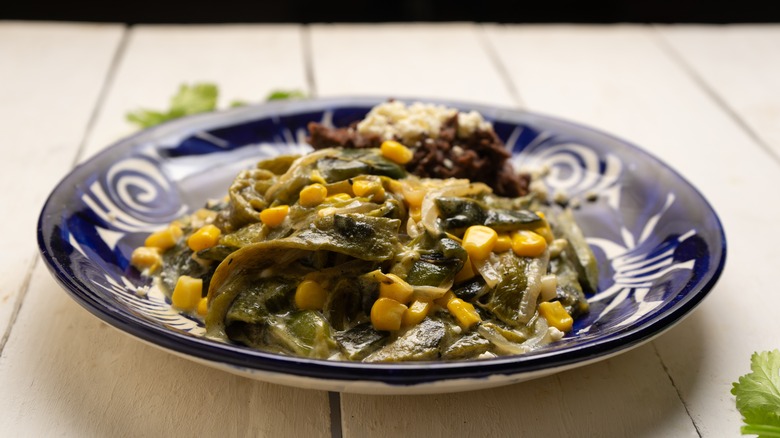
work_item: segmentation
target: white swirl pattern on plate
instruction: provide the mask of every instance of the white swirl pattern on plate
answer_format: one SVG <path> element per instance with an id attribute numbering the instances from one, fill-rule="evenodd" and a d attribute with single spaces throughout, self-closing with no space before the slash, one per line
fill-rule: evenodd
<path id="1" fill-rule="evenodd" d="M 81 199 L 93 212 L 114 230 L 125 232 L 146 232 L 181 215 L 186 211 L 186 207 L 175 201 L 175 189 L 159 168 L 159 157 L 145 156 L 137 156 L 122 160 L 112 165 L 101 179 L 92 183 Z"/>

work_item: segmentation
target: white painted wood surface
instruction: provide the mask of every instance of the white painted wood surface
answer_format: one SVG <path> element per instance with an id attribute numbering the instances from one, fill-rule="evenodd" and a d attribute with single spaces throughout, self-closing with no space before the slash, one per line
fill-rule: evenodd
<path id="1" fill-rule="evenodd" d="M 2 190 L 4 236 L 0 245 L 0 349 L 4 342 L 7 327 L 20 303 L 17 298 L 24 289 L 37 254 L 35 231 L 40 210 L 51 189 L 71 168 L 95 107 L 123 29 L 115 25 L 87 25 L 81 26 L 0 22 L 0 154 L 0 186 Z"/>
<path id="2" fill-rule="evenodd" d="M 677 53 L 679 57 L 708 87 L 713 96 L 756 134 L 758 142 L 762 143 L 772 150 L 776 158 L 780 161 L 780 79 L 780 27 L 767 25 L 745 26 L 689 26 L 681 27 L 667 26 L 659 27 L 660 33 Z M 761 62 L 761 68 L 756 68 L 756 62 Z"/>
<path id="3" fill-rule="evenodd" d="M 729 391 L 731 382 L 747 371 L 751 351 L 778 348 L 776 306 L 765 304 L 774 279 L 765 272 L 780 263 L 780 238 L 775 230 L 780 208 L 766 204 L 767 188 L 780 185 L 780 165 L 766 148 L 778 146 L 778 103 L 778 26 L 739 26 L 725 27 L 421 25 L 211 26 L 148 26 L 126 29 L 116 25 L 0 23 L 0 125 L 3 135 L 0 180 L 3 205 L 15 205 L 18 213 L 5 218 L 11 229 L 29 232 L 2 233 L 0 251 L 0 326 L 11 324 L 0 358 L 0 436 L 154 436 L 170 434 L 204 436 L 332 436 L 331 427 L 345 436 L 736 436 L 741 420 Z M 589 124 L 635 142 L 676 168 L 702 191 L 724 220 L 729 246 L 726 271 L 709 297 L 690 317 L 655 341 L 612 359 L 546 378 L 497 389 L 436 396 L 392 397 L 341 394 L 341 424 L 331 425 L 328 393 L 261 383 L 219 372 L 154 349 L 105 325 L 73 302 L 53 281 L 41 262 L 34 267 L 35 241 L 32 229 L 44 198 L 74 162 L 83 143 L 82 160 L 134 130 L 124 119 L 125 112 L 141 107 L 162 108 L 181 82 L 215 81 L 222 91 L 221 106 L 233 99 L 259 101 L 273 88 L 302 89 L 322 96 L 367 94 L 447 98 L 505 106 L 519 106 Z M 737 58 L 736 66 L 720 64 L 718 56 Z"/>

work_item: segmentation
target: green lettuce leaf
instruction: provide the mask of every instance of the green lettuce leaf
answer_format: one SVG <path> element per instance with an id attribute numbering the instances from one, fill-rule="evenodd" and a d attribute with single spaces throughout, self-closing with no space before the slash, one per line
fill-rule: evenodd
<path id="1" fill-rule="evenodd" d="M 736 398 L 736 405 L 743 417 L 745 424 L 741 429 L 742 434 L 756 434 L 761 438 L 780 437 L 780 350 L 755 353 L 751 356 L 751 368 L 752 372 L 741 377 L 734 383 L 731 392 Z"/>

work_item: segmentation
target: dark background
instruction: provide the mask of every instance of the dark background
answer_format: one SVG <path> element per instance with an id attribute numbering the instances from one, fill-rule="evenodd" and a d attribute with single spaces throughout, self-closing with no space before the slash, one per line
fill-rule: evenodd
<path id="1" fill-rule="evenodd" d="M 559 1 L 536 0 L 532 1 L 476 0 L 469 2 L 437 0 L 389 0 L 335 0 L 241 1 L 235 0 L 185 1 L 117 0 L 88 4 L 82 1 L 54 0 L 43 1 L 5 0 L 0 7 L 0 19 L 49 20 L 139 23 L 298 23 L 349 22 L 462 21 L 514 23 L 743 23 L 780 22 L 780 3 L 776 0 L 736 0 L 730 1 L 676 0 L 645 1 L 641 0 Z"/>

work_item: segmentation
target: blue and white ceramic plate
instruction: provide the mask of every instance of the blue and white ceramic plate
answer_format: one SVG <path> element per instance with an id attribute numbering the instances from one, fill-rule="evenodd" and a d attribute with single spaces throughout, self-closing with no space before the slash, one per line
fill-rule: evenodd
<path id="1" fill-rule="evenodd" d="M 550 189 L 576 199 L 597 195 L 595 201 L 582 202 L 575 214 L 600 262 L 599 292 L 590 297 L 590 311 L 564 339 L 526 355 L 471 361 L 382 364 L 349 363 L 288 357 L 206 339 L 202 324 L 172 310 L 166 297 L 128 264 L 131 251 L 142 243 L 146 235 L 184 213 L 201 207 L 207 200 L 222 197 L 238 171 L 275 154 L 306 153 L 306 124 L 313 121 L 343 126 L 362 118 L 372 106 L 385 100 L 377 97 L 278 102 L 180 119 L 143 132 L 114 144 L 69 174 L 52 193 L 41 213 L 38 230 L 39 248 L 54 277 L 77 302 L 110 325 L 151 344 L 196 361 L 228 371 L 274 383 L 347 392 L 380 393 L 433 393 L 485 388 L 527 380 L 589 363 L 626 351 L 657 336 L 687 315 L 707 294 L 721 273 L 725 259 L 725 237 L 717 215 L 698 191 L 672 169 L 640 149 L 615 137 L 561 120 L 520 111 L 446 102 L 449 106 L 482 112 L 513 153 L 516 166 L 546 166 L 549 170 L 544 180 Z"/>

